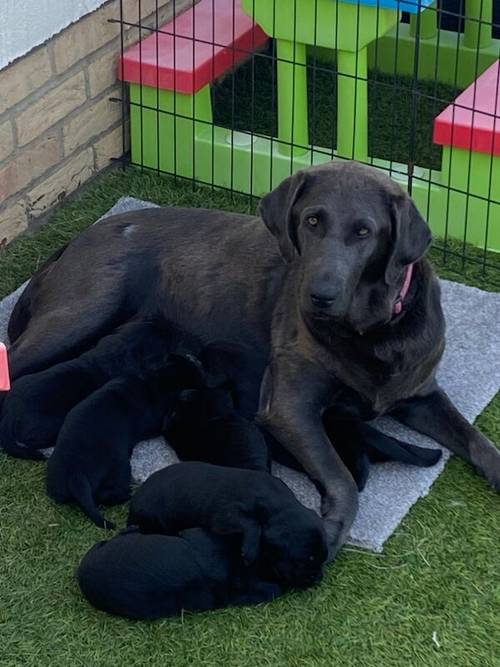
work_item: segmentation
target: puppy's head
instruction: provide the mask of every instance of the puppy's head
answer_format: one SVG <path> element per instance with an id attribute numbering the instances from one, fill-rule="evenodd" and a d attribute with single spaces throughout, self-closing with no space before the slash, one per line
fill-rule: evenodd
<path id="1" fill-rule="evenodd" d="M 180 419 L 190 419 L 202 422 L 213 417 L 225 417 L 233 413 L 234 407 L 234 403 L 231 391 L 228 387 L 224 386 L 213 389 L 184 390 L 179 395 L 175 411 L 176 416 Z"/>
<path id="2" fill-rule="evenodd" d="M 306 588 L 318 582 L 322 576 L 322 567 L 328 556 L 327 538 L 321 519 L 311 510 L 301 507 L 291 507 L 272 516 L 263 528 L 262 538 L 261 559 L 284 586 L 302 587 Z"/>

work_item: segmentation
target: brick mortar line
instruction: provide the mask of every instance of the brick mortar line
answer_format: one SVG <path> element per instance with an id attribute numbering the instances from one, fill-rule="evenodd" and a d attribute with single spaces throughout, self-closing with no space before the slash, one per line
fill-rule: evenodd
<path id="1" fill-rule="evenodd" d="M 37 89 L 0 114 L 0 125 L 7 118 L 13 114 L 16 115 L 23 112 L 32 104 L 37 102 L 41 99 L 49 92 L 79 72 L 86 65 L 92 64 L 95 60 L 112 51 L 112 46 L 118 46 L 118 53 L 120 44 L 120 24 L 115 24 L 118 33 L 99 48 L 88 53 L 69 67 L 64 72 L 56 73 L 55 66 L 54 44 L 56 40 L 64 31 L 52 37 L 43 44 L 21 57 L 17 62 L 24 58 L 30 57 L 40 48 L 46 47 L 48 53 L 52 75 L 50 79 Z M 142 19 L 141 25 L 147 26 L 147 22 L 155 20 L 156 11 Z M 172 9 L 174 5 L 173 0 L 169 0 L 168 4 L 163 5 L 159 10 L 168 8 Z M 139 29 L 131 27 L 125 34 L 133 30 Z M 0 70 L 0 82 L 1 80 L 3 70 Z M 63 30 L 71 28 L 74 24 L 72 24 Z M 7 67 L 17 64 L 16 61 Z M 98 11 L 107 5 L 103 5 Z"/>
<path id="2" fill-rule="evenodd" d="M 52 75 L 55 77 L 59 76 L 56 70 L 55 56 L 54 49 L 54 44 L 57 34 L 48 39 L 46 43 L 47 52 L 51 69 Z M 1 70 L 0 72 L 0 78 L 1 76 Z"/>
<path id="3" fill-rule="evenodd" d="M 95 144 L 122 125 L 123 118 L 90 139 L 69 155 L 64 156 L 64 145 L 63 126 L 112 93 L 120 83 L 118 79 L 110 86 L 91 98 L 88 67 L 120 45 L 120 33 L 97 49 L 88 53 L 62 73 L 57 73 L 55 69 L 54 44 L 59 34 L 20 58 L 31 57 L 38 48 L 46 47 L 52 74 L 51 78 L 36 90 L 15 104 L 0 115 L 0 123 L 9 122 L 13 131 L 14 150 L 9 156 L 0 162 L 0 168 L 15 160 L 34 143 L 41 140 L 50 131 L 54 132 L 58 143 L 60 160 L 23 188 L 0 203 L 0 212 L 17 203 L 22 204 L 28 214 L 28 193 L 40 185 L 76 157 L 92 147 L 93 156 L 93 169 L 92 178 L 102 170 L 97 170 L 97 155 Z M 37 102 L 54 89 L 79 72 L 84 72 L 86 99 L 85 103 L 59 120 L 25 145 L 19 147 L 17 127 L 15 121 L 18 115 L 28 108 L 30 104 Z M 187 1 L 181 1 L 179 10 L 174 13 L 177 3 L 172 0 L 158 8 L 158 17 L 163 13 L 172 17 L 190 6 Z M 156 8 L 152 13 L 142 19 L 141 24 L 145 26 L 156 23 Z M 34 221 L 28 216 L 28 225 Z M 159 20 L 168 20 L 166 15 Z M 128 32 L 139 29 L 131 28 Z M 0 80 L 2 74 L 0 69 Z"/>
<path id="4" fill-rule="evenodd" d="M 56 74 L 38 89 L 24 98 L 0 115 L 0 125 L 6 122 L 10 122 L 13 130 L 14 140 L 14 150 L 8 157 L 0 161 L 0 168 L 4 167 L 9 161 L 14 160 L 26 149 L 39 140 L 47 133 L 72 120 L 94 103 L 101 101 L 106 95 L 110 93 L 113 87 L 122 84 L 118 77 L 113 84 L 93 97 L 91 97 L 88 67 L 111 52 L 120 44 L 120 35 L 117 35 L 97 50 L 85 56 L 75 63 L 63 74 Z M 20 146 L 16 121 L 18 115 L 40 100 L 47 94 L 81 71 L 84 75 L 86 99 L 85 103 L 72 111 L 29 142 Z M 145 18 L 142 23 L 155 18 L 156 12 Z M 48 51 L 53 50 L 53 43 L 47 46 Z M 167 4 L 170 9 L 174 6 L 172 0 Z M 64 151 L 63 143 L 60 150 Z"/>
<path id="5" fill-rule="evenodd" d="M 102 49 L 106 48 L 108 45 L 117 40 L 118 36 L 115 36 L 99 50 L 85 56 L 65 70 L 65 72 L 60 74 L 54 73 L 53 76 L 40 87 L 8 109 L 0 115 L 0 123 L 4 116 L 12 115 L 14 118 L 21 114 L 33 104 L 38 102 L 49 93 L 77 74 L 84 71 L 89 55 L 96 54 Z"/>
<path id="6" fill-rule="evenodd" d="M 71 152 L 69 155 L 65 155 L 64 137 L 64 133 L 63 129 L 65 125 L 76 119 L 93 106 L 110 97 L 116 97 L 111 93 L 116 92 L 117 82 L 114 83 L 91 100 L 87 100 L 82 106 L 74 110 L 67 115 L 52 126 L 50 127 L 53 129 L 61 129 L 61 141 L 62 157 L 65 159 L 71 156 Z M 121 102 L 111 102 L 111 104 L 121 107 Z"/>
<path id="7" fill-rule="evenodd" d="M 63 127 L 93 106 L 112 94 L 117 86 L 116 82 L 91 99 L 87 98 L 85 102 L 49 127 L 44 130 L 37 136 L 24 145 L 20 146 L 16 143 L 14 150 L 7 158 L 0 162 L 0 168 L 4 167 L 8 162 L 13 161 L 21 155 L 25 150 L 29 150 L 32 146 L 44 138 L 46 135 L 54 132 L 58 134 L 58 140 L 60 143 L 60 157 L 65 158 L 70 156 L 64 156 L 64 144 Z M 17 134 L 17 129 L 14 120 L 16 119 L 10 119 Z M 114 104 L 121 104 L 117 102 Z"/>
<path id="8" fill-rule="evenodd" d="M 95 144 L 107 135 L 117 129 L 117 127 L 121 127 L 122 121 L 120 120 L 115 123 L 97 135 L 96 135 L 80 146 L 68 156 L 62 158 L 59 162 L 52 166 L 41 175 L 34 179 L 26 186 L 0 203 L 0 212 L 4 209 L 6 209 L 15 204 L 22 198 L 26 198 L 29 192 L 40 185 L 73 159 L 89 148 L 93 148 L 93 169 L 94 173 L 98 173 L 96 169 L 96 162 L 97 158 L 95 148 Z M 27 199 L 25 199 L 27 213 L 29 214 L 27 203 Z"/>
<path id="9" fill-rule="evenodd" d="M 88 68 L 88 64 L 87 64 L 83 66 L 84 81 L 85 93 L 87 101 L 93 100 L 92 99 L 90 88 L 90 80 Z"/>

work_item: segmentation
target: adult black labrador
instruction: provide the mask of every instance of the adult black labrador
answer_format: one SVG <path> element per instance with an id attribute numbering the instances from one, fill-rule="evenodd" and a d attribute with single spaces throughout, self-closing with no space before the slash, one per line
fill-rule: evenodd
<path id="1" fill-rule="evenodd" d="M 445 326 L 437 279 L 424 256 L 431 240 L 430 230 L 408 195 L 383 172 L 359 163 L 337 161 L 303 170 L 285 180 L 261 201 L 260 217 L 203 209 L 161 208 L 123 213 L 86 230 L 37 272 L 16 306 L 9 325 L 11 370 L 14 378 L 51 366 L 96 341 L 120 321 L 158 311 L 207 342 L 224 339 L 256 350 L 256 360 L 249 372 L 262 381 L 259 419 L 304 468 L 323 493 L 323 511 L 333 556 L 344 541 L 357 511 L 358 495 L 355 483 L 325 434 L 320 414 L 328 405 L 347 401 L 366 420 L 385 413 L 430 436 L 470 462 L 499 490 L 500 486 L 500 452 L 458 412 L 436 382 L 435 373 L 444 349 Z"/>

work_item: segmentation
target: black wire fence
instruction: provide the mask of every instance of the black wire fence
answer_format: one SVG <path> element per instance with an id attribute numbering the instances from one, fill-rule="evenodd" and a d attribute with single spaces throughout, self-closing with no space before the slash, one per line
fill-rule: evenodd
<path id="1" fill-rule="evenodd" d="M 355 159 L 382 169 L 407 188 L 434 231 L 436 250 L 459 271 L 469 262 L 500 287 L 500 3 L 495 0 L 225 0 L 173 0 L 174 19 L 161 21 L 160 0 L 156 0 L 155 25 L 141 24 L 142 2 L 137 0 L 137 19 L 124 18 L 123 0 L 120 4 L 121 62 L 124 155 L 128 164 L 257 199 L 299 168 L 333 159 Z M 140 40 L 134 47 L 127 46 L 132 31 Z"/>

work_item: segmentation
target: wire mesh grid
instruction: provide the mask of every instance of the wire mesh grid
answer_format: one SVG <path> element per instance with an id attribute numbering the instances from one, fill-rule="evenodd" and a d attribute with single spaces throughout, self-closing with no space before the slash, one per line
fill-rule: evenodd
<path id="1" fill-rule="evenodd" d="M 161 0 L 155 0 L 153 25 L 141 22 L 143 1 L 137 2 L 137 16 L 125 16 L 122 1 L 120 5 L 122 103 L 124 152 L 127 163 L 211 188 L 247 195 L 253 203 L 293 171 L 332 159 L 356 159 L 386 171 L 409 191 L 434 231 L 434 249 L 453 270 L 463 271 L 467 262 L 500 287 L 500 2 L 485 0 L 341 0 L 172 0 L 172 16 L 164 17 L 160 13 Z M 133 30 L 139 43 L 127 49 Z"/>

